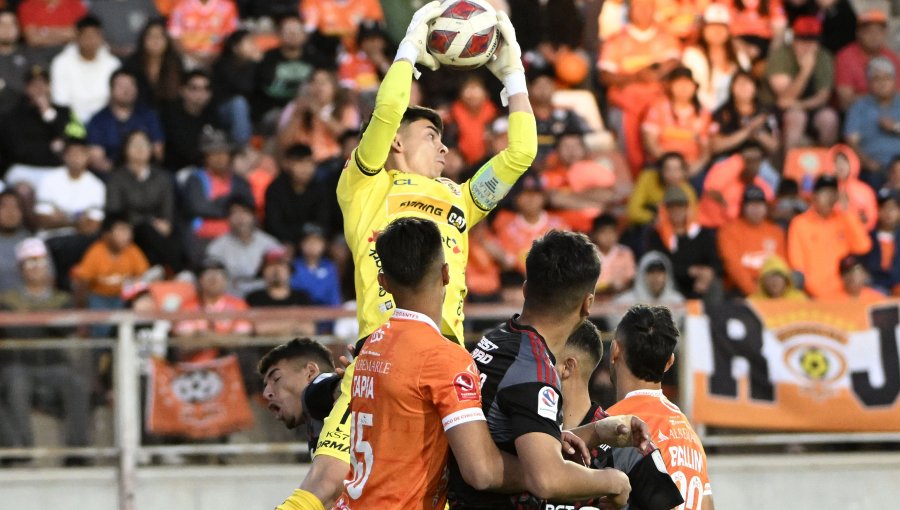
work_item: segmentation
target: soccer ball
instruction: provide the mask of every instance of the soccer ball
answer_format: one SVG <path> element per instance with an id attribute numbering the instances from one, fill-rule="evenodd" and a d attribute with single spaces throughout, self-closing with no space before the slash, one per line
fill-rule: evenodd
<path id="1" fill-rule="evenodd" d="M 446 4 L 444 12 L 430 23 L 427 45 L 428 52 L 443 66 L 461 70 L 477 68 L 487 63 L 494 53 L 499 43 L 500 36 L 496 27 L 497 22 L 496 11 L 485 0 L 456 0 Z"/>

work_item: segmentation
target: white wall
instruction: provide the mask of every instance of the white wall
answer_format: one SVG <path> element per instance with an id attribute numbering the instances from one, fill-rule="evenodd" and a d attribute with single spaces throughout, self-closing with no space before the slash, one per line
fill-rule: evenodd
<path id="1" fill-rule="evenodd" d="M 717 510 L 843 510 L 900 508 L 900 453 L 866 453 L 862 454 L 717 456 L 710 458 L 710 469 Z M 141 468 L 139 474 L 136 510 L 185 510 L 204 509 L 227 510 L 270 510 L 290 494 L 305 474 L 307 465 L 234 466 Z M 84 469 L 0 469 L 0 510 L 113 510 L 117 508 L 115 471 L 110 468 L 88 468 Z"/>

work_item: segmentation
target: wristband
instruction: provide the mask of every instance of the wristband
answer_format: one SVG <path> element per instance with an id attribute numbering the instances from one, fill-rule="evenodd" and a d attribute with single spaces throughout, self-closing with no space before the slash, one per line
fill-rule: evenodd
<path id="1" fill-rule="evenodd" d="M 296 489 L 291 496 L 274 510 L 325 510 L 323 505 L 315 495 L 308 491 L 301 489 Z"/>
<path id="2" fill-rule="evenodd" d="M 505 76 L 502 80 L 505 88 L 501 93 L 501 101 L 503 106 L 507 106 L 509 97 L 516 94 L 523 93 L 528 94 L 527 82 L 524 72 L 515 72 Z"/>
<path id="3" fill-rule="evenodd" d="M 413 67 L 413 73 L 415 78 L 417 79 L 421 76 L 421 72 L 417 70 L 415 66 L 419 56 L 419 50 L 415 43 L 408 40 L 403 40 L 400 44 L 395 55 L 394 63 L 400 60 L 407 60 Z"/>

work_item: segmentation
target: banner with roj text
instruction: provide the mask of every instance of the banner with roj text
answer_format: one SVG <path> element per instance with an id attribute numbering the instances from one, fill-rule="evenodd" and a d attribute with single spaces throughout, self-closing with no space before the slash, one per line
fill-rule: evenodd
<path id="1" fill-rule="evenodd" d="M 724 427 L 805 431 L 900 431 L 900 302 L 888 301 L 880 304 L 750 301 L 728 303 L 704 308 L 691 307 L 686 320 L 682 360 L 686 365 L 681 374 L 689 374 L 687 391 L 693 423 Z"/>

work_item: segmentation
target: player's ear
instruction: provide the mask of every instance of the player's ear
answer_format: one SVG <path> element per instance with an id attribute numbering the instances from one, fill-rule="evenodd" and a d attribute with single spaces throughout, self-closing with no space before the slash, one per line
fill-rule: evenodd
<path id="1" fill-rule="evenodd" d="M 664 372 L 668 372 L 668 371 L 674 363 L 675 361 L 674 353 L 670 355 L 669 359 L 668 359 L 665 367 Z"/>
<path id="2" fill-rule="evenodd" d="M 377 280 L 379 285 L 384 289 L 390 293 L 391 292 L 389 288 L 388 289 L 388 284 L 385 276 L 383 272 L 379 272 L 377 276 Z"/>
<path id="3" fill-rule="evenodd" d="M 616 362 L 620 358 L 621 348 L 617 340 L 613 339 L 611 343 L 610 352 L 609 357 L 610 355 L 610 363 Z"/>
<path id="4" fill-rule="evenodd" d="M 594 301 L 595 296 L 593 292 L 585 295 L 581 305 L 580 311 L 580 315 L 582 318 L 586 318 L 590 316 L 590 311 Z"/>
<path id="5" fill-rule="evenodd" d="M 321 373 L 321 371 L 317 363 L 313 361 L 308 361 L 306 365 L 307 370 L 308 374 L 307 376 L 307 380 L 310 381 L 314 379 Z"/>
<path id="6" fill-rule="evenodd" d="M 402 141 L 401 143 L 399 132 L 394 138 L 391 143 L 391 151 L 394 152 L 402 152 Z"/>
<path id="7" fill-rule="evenodd" d="M 442 277 L 443 285 L 446 286 L 448 285 L 450 281 L 450 277 L 449 264 L 445 262 L 442 266 Z"/>
<path id="8" fill-rule="evenodd" d="M 560 378 L 564 380 L 576 376 L 578 373 L 578 359 L 572 356 L 570 356 L 565 359 L 561 372 L 560 370 Z"/>

